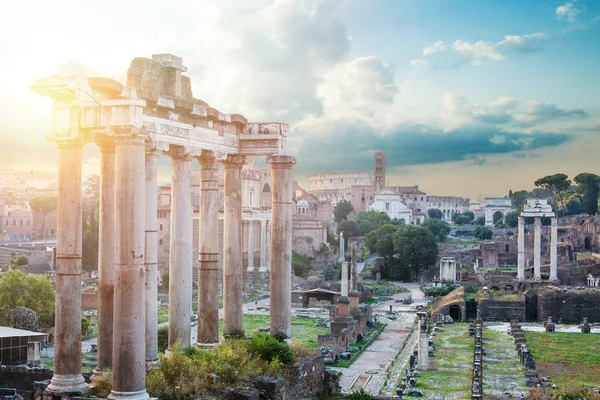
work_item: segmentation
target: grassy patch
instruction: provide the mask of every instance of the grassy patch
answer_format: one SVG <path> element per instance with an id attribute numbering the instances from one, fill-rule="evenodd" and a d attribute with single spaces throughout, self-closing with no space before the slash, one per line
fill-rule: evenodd
<path id="1" fill-rule="evenodd" d="M 600 386 L 600 349 L 600 334 L 594 334 L 533 332 L 524 331 L 525 335 L 540 375 L 550 375 L 559 388 L 565 390 L 577 390 L 583 387 L 595 387 Z"/>
<path id="2" fill-rule="evenodd" d="M 353 350 L 351 358 L 347 360 L 340 360 L 332 366 L 346 368 L 350 366 L 359 356 L 364 351 L 374 342 L 381 331 L 385 328 L 386 324 L 380 323 L 372 327 L 367 328 L 367 332 L 365 338 L 362 342 L 354 343 L 349 345 Z"/>

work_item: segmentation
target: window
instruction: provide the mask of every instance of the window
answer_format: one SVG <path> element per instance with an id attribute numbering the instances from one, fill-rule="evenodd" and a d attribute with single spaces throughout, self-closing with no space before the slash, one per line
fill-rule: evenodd
<path id="1" fill-rule="evenodd" d="M 20 222 L 20 226 L 23 226 L 23 221 L 21 218 Z"/>
<path id="2" fill-rule="evenodd" d="M 508 252 L 509 252 L 509 244 L 506 244 L 505 247 L 505 251 Z"/>
<path id="3" fill-rule="evenodd" d="M 163 229 L 163 224 L 160 224 L 160 231 L 164 230 Z"/>
<path id="4" fill-rule="evenodd" d="M 27 226 L 30 226 L 30 220 L 27 220 Z"/>
<path id="5" fill-rule="evenodd" d="M 423 201 L 423 197 L 421 197 L 421 201 Z"/>
<path id="6" fill-rule="evenodd" d="M 16 221 L 17 220 L 13 219 L 13 226 L 16 226 Z"/>
<path id="7" fill-rule="evenodd" d="M 390 203 L 386 202 L 386 206 L 384 207 L 386 207 L 386 211 L 389 211 L 390 207 Z"/>
<path id="8" fill-rule="evenodd" d="M 163 243 L 163 239 L 160 239 L 159 243 L 162 247 Z"/>

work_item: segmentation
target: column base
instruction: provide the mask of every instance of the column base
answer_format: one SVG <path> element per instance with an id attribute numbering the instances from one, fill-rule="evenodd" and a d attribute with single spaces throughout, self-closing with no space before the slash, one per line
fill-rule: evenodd
<path id="1" fill-rule="evenodd" d="M 127 392 L 111 391 L 111 393 L 108 397 L 108 399 L 118 399 L 141 400 L 146 400 L 150 399 L 150 397 L 145 389 L 140 391 L 134 392 Z"/>
<path id="2" fill-rule="evenodd" d="M 52 377 L 50 385 L 46 388 L 48 392 L 54 395 L 64 395 L 68 394 L 81 395 L 86 393 L 89 389 L 88 385 L 81 374 L 73 375 L 56 375 L 56 374 Z"/>
<path id="3" fill-rule="evenodd" d="M 255 271 L 254 267 L 249 268 L 251 267 L 247 268 L 247 272 L 254 272 Z"/>
<path id="4" fill-rule="evenodd" d="M 150 371 L 156 368 L 160 365 L 160 363 L 159 359 L 154 359 L 156 360 L 146 360 L 145 365 L 146 363 L 146 371 Z"/>
<path id="5" fill-rule="evenodd" d="M 195 343 L 195 347 L 202 350 L 210 350 L 214 349 L 220 345 L 221 344 L 220 342 L 210 343 L 197 343 L 199 342 Z"/>
<path id="6" fill-rule="evenodd" d="M 558 282 L 558 278 L 556 277 L 550 277 L 549 281 L 554 282 Z"/>
<path id="7" fill-rule="evenodd" d="M 96 368 L 93 370 L 93 374 L 91 377 L 92 387 L 96 382 L 97 380 L 102 378 L 104 377 L 108 377 L 112 375 L 112 371 L 110 370 L 104 370 Z"/>
<path id="8" fill-rule="evenodd" d="M 266 267 L 260 267 L 259 270 L 259 272 L 267 272 L 268 270 L 268 268 Z"/>

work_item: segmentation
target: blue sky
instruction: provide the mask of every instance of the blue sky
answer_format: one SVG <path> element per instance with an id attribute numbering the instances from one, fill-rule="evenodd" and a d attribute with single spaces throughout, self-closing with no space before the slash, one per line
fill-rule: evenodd
<path id="1" fill-rule="evenodd" d="M 280 120 L 290 124 L 288 152 L 297 156 L 296 178 L 304 184 L 308 173 L 332 170 L 372 169 L 372 152 L 382 150 L 388 154 L 388 183 L 402 185 L 418 184 L 426 192 L 439 195 L 504 195 L 510 190 L 530 188 L 538 177 L 554 173 L 600 172 L 598 135 L 600 131 L 600 2 L 593 0 L 556 1 L 552 0 L 501 1 L 433 0 L 259 0 L 88 1 L 60 0 L 41 2 L 16 3 L 4 10 L 5 20 L 0 29 L 2 53 L 8 55 L 0 66 L 0 118 L 4 121 L 0 137 L 0 158 L 6 166 L 55 169 L 56 147 L 42 140 L 50 123 L 51 103 L 27 90 L 34 79 L 56 73 L 112 76 L 123 81 L 131 58 L 166 52 L 182 56 L 192 80 L 194 95 L 225 112 L 240 112 L 253 121 Z M 85 173 L 98 173 L 98 151 L 91 146 L 86 149 Z M 160 177 L 169 180 L 169 158 L 163 157 Z"/>

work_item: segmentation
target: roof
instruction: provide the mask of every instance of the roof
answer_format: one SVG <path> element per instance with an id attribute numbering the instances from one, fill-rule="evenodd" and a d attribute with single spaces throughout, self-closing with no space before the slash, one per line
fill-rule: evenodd
<path id="1" fill-rule="evenodd" d="M 304 294 L 314 293 L 333 294 L 333 295 L 338 294 L 340 293 L 321 288 L 315 288 L 317 289 L 305 290 L 295 290 L 291 292 L 294 293 L 306 293 Z"/>
<path id="2" fill-rule="evenodd" d="M 0 326 L 0 338 L 11 337 L 18 337 L 41 336 L 45 336 L 48 334 L 44 333 L 36 332 L 18 329 L 10 327 Z"/>

